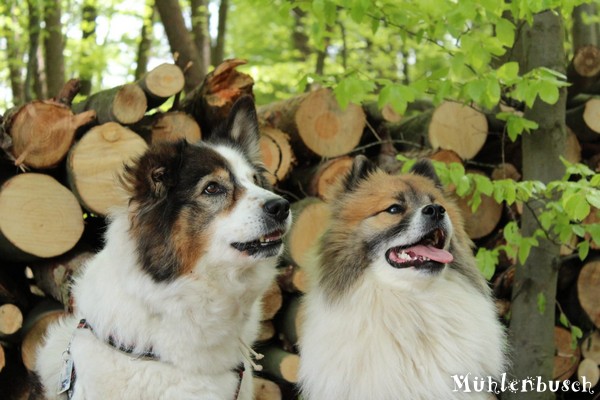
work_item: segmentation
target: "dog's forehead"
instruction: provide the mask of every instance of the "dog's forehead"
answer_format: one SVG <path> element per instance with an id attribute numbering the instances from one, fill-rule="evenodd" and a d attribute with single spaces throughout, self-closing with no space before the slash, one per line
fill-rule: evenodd
<path id="1" fill-rule="evenodd" d="M 250 179 L 255 172 L 254 168 L 249 162 L 247 158 L 239 151 L 233 148 L 226 146 L 218 145 L 213 149 L 225 159 L 229 167 L 232 174 L 238 179 L 244 179 L 242 178 Z"/>

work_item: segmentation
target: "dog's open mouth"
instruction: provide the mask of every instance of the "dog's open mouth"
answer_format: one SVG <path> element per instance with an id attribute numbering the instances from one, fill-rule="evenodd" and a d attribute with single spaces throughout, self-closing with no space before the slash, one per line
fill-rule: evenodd
<path id="1" fill-rule="evenodd" d="M 453 261 L 453 257 L 451 253 L 443 249 L 445 244 L 446 236 L 445 232 L 440 228 L 436 228 L 429 233 L 416 243 L 406 246 L 393 247 L 387 250 L 386 255 L 387 262 L 394 268 L 405 268 L 410 267 L 432 269 L 441 269 L 444 265 Z"/>
<path id="2" fill-rule="evenodd" d="M 282 239 L 284 232 L 281 230 L 276 230 L 268 234 L 260 236 L 258 239 L 247 242 L 237 242 L 231 243 L 231 246 L 241 252 L 245 252 L 249 255 L 259 255 L 264 257 L 268 257 L 276 255 L 282 244 Z"/>

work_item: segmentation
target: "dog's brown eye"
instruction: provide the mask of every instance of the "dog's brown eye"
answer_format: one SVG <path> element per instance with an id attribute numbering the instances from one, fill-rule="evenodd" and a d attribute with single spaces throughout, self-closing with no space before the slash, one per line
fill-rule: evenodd
<path id="1" fill-rule="evenodd" d="M 385 210 L 387 213 L 392 214 L 399 214 L 405 211 L 405 209 L 402 205 L 398 204 L 393 204 Z"/>
<path id="2" fill-rule="evenodd" d="M 212 195 L 222 193 L 223 190 L 222 189 L 220 185 L 214 182 L 210 182 L 205 188 L 203 192 L 204 193 L 210 195 Z"/>

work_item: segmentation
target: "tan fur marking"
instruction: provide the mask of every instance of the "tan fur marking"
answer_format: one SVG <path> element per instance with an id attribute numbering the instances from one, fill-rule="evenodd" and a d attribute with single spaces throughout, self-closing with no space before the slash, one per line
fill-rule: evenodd
<path id="1" fill-rule="evenodd" d="M 206 226 L 201 232 L 193 226 L 199 223 L 189 214 L 188 210 L 184 210 L 180 215 L 173 227 L 171 239 L 181 267 L 180 274 L 183 275 L 190 273 L 194 268 L 198 261 L 206 251 L 210 235 L 206 230 Z M 203 225 L 201 222 L 199 225 Z"/>

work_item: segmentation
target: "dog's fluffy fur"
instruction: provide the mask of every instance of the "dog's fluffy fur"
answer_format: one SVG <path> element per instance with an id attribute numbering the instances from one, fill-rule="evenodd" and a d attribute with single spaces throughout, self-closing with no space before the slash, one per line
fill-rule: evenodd
<path id="1" fill-rule="evenodd" d="M 499 377 L 505 366 L 505 336 L 503 328 L 496 318 L 495 309 L 488 286 L 476 267 L 470 244 L 457 208 L 445 198 L 432 166 L 427 162 L 418 162 L 409 175 L 389 175 L 371 165 L 366 159 L 358 157 L 331 205 L 333 217 L 330 228 L 322 237 L 315 285 L 304 298 L 305 320 L 300 341 L 301 360 L 300 375 L 302 392 L 307 400 L 416 400 L 474 398 L 488 398 L 488 394 L 454 392 L 453 374 Z"/>
<path id="2" fill-rule="evenodd" d="M 152 148 L 126 171 L 124 182 L 130 194 L 129 207 L 112 215 L 105 237 L 105 247 L 85 268 L 73 287 L 75 313 L 49 329 L 45 344 L 38 353 L 36 369 L 49 399 L 64 398 L 57 394 L 60 369 L 68 348 L 75 367 L 74 399 L 170 399 L 174 400 L 195 399 L 233 400 L 238 384 L 238 374 L 233 370 L 243 361 L 246 368 L 238 399 L 252 399 L 252 381 L 247 348 L 256 338 L 260 316 L 260 297 L 274 278 L 276 259 L 282 249 L 281 236 L 290 228 L 289 203 L 265 188 L 264 169 L 259 162 L 257 121 L 252 99 L 244 98 L 236 103 L 225 126 L 212 135 L 210 141 L 193 144 L 183 142 L 158 145 Z M 150 349 L 157 357 L 157 361 L 136 357 Z M 108 344 L 110 339 L 118 346 L 133 347 L 131 355 Z M 83 317 L 94 330 L 75 328 Z"/>

